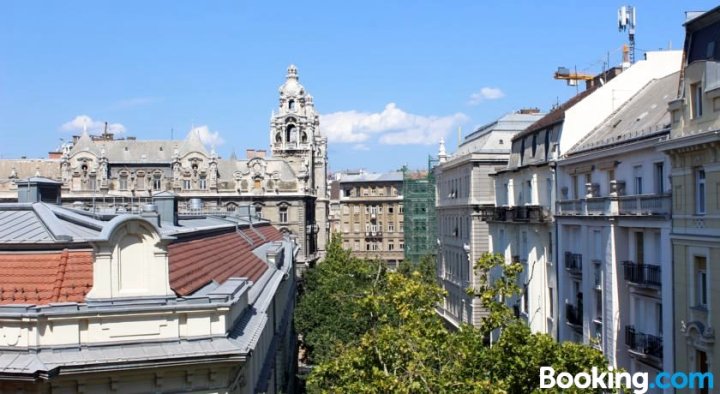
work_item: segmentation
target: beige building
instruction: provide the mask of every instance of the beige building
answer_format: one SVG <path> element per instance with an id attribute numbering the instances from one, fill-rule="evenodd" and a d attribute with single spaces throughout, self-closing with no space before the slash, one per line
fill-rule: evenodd
<path id="1" fill-rule="evenodd" d="M 720 349 L 714 331 L 720 324 L 720 312 L 714 310 L 720 303 L 720 271 L 713 265 L 720 261 L 720 61 L 720 41 L 717 33 L 720 28 L 720 6 L 701 15 L 694 14 L 686 23 L 686 37 L 678 97 L 670 102 L 671 128 L 669 139 L 660 144 L 660 149 L 668 154 L 671 160 L 672 209 L 673 291 L 674 303 L 675 371 L 710 371 L 716 376 L 720 375 Z"/>
<path id="2" fill-rule="evenodd" d="M 323 254 L 327 240 L 327 222 L 329 195 L 327 188 L 327 139 L 320 134 L 318 114 L 315 109 L 312 97 L 299 82 L 297 68 L 289 66 L 285 82 L 279 87 L 279 105 L 271 117 L 269 138 L 272 156 L 267 155 L 265 150 L 248 149 L 246 159 L 220 158 L 215 151 L 204 146 L 196 133 L 191 132 L 185 140 L 137 140 L 131 137 L 119 139 L 108 133 L 93 137 L 84 132 L 59 152 L 52 152 L 49 159 L 0 160 L 0 201 L 15 201 L 18 179 L 39 176 L 62 181 L 62 204 L 93 211 L 139 212 L 143 203 L 150 200 L 154 192 L 171 191 L 177 196 L 179 211 L 191 213 L 218 212 L 233 212 L 241 206 L 252 206 L 258 216 L 269 220 L 283 232 L 296 236 L 300 247 L 298 263 L 313 264 Z"/>
<path id="3" fill-rule="evenodd" d="M 404 258 L 403 217 L 403 176 L 401 172 L 373 173 L 358 171 L 338 173 L 333 182 L 338 194 L 338 200 L 330 205 L 335 207 L 332 231 L 342 234 L 344 248 L 352 251 L 353 255 L 361 258 L 378 259 L 386 262 L 388 266 L 394 270 Z"/>
<path id="4" fill-rule="evenodd" d="M 184 215 L 175 212 L 177 201 L 172 193 L 162 192 L 154 195 L 153 204 L 145 205 L 141 216 L 129 213 L 101 215 L 59 206 L 61 183 L 43 178 L 32 178 L 21 183 L 19 203 L 0 203 L 0 361 L 0 393 L 265 393 L 292 392 L 296 361 L 296 338 L 292 327 L 296 282 L 292 273 L 296 244 L 266 221 L 253 220 L 237 211 L 222 216 Z"/>

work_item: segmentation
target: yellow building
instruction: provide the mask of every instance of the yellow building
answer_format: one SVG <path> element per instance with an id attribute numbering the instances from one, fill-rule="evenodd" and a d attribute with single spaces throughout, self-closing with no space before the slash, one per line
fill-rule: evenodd
<path id="1" fill-rule="evenodd" d="M 404 258 L 403 215 L 403 177 L 401 172 L 377 173 L 359 172 L 340 173 L 335 180 L 338 200 L 330 204 L 336 208 L 331 222 L 334 227 L 331 231 L 342 234 L 344 248 L 352 251 L 353 255 L 361 258 L 378 259 L 385 261 L 389 268 L 395 268 Z"/>
<path id="2" fill-rule="evenodd" d="M 672 168 L 671 172 L 673 205 L 672 226 L 674 313 L 673 319 L 675 342 L 675 371 L 708 371 L 720 376 L 720 364 L 715 362 L 715 354 L 720 352 L 713 329 L 720 324 L 720 314 L 712 309 L 715 304 L 720 305 L 720 269 L 717 273 L 713 263 L 720 261 L 720 152 L 720 52 L 720 40 L 717 33 L 720 28 L 720 6 L 703 14 L 691 16 L 685 24 L 686 32 L 683 61 L 678 96 L 669 103 L 672 127 L 669 139 L 660 144 L 660 149 L 670 156 Z"/>

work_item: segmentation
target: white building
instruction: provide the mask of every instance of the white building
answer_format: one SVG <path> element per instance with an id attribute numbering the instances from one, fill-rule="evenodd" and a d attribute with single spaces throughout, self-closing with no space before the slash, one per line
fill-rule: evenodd
<path id="1" fill-rule="evenodd" d="M 558 237 L 558 292 L 561 306 L 560 339 L 594 344 L 600 348 L 613 366 L 632 372 L 648 372 L 652 380 L 659 370 L 671 371 L 673 367 L 673 337 L 664 333 L 673 333 L 673 317 L 672 287 L 669 158 L 656 150 L 657 141 L 670 133 L 670 120 L 666 104 L 677 92 L 679 72 L 667 76 L 651 81 L 623 106 L 567 152 L 557 165 L 557 178 L 559 193 L 555 217 Z"/>
<path id="2" fill-rule="evenodd" d="M 611 79 L 609 73 L 596 77 L 594 85 L 566 102 L 513 138 L 512 151 L 507 168 L 497 172 L 495 176 L 496 208 L 486 208 L 484 216 L 489 223 L 492 250 L 504 254 L 506 259 L 520 261 L 526 267 L 520 279 L 524 292 L 521 298 L 515 301 L 518 312 L 526 319 L 533 331 L 547 333 L 557 337 L 559 323 L 565 316 L 564 311 L 559 309 L 558 296 L 562 300 L 557 277 L 559 256 L 557 251 L 554 219 L 556 195 L 556 161 L 606 118 L 621 107 L 624 103 L 651 80 L 663 77 L 677 70 L 681 55 L 679 51 L 648 52 L 645 60 L 641 60 Z"/>
<path id="3" fill-rule="evenodd" d="M 177 217 L 175 196 L 167 192 L 154 196 L 154 205 L 147 205 L 142 215 L 120 214 L 105 217 L 40 201 L 60 201 L 60 182 L 32 178 L 20 185 L 20 202 L 0 204 L 0 388 L 0 392 L 29 393 L 77 393 L 176 392 L 223 393 L 290 392 L 296 364 L 295 337 L 292 327 L 295 291 L 294 258 L 299 248 L 266 221 L 232 213 L 224 217 L 197 216 Z"/>
<path id="4" fill-rule="evenodd" d="M 449 157 L 445 153 L 442 143 L 439 156 L 440 162 L 435 171 L 437 189 L 436 202 L 438 249 L 438 274 L 442 286 L 447 292 L 440 310 L 443 317 L 454 326 L 463 323 L 479 325 L 484 315 L 478 298 L 469 296 L 466 290 L 475 284 L 474 263 L 488 248 L 487 224 L 480 219 L 481 206 L 494 204 L 494 194 L 492 181 L 488 174 L 507 164 L 512 136 L 543 116 L 535 110 L 523 110 L 518 113 L 508 114 L 489 124 L 482 126 L 466 137 L 455 154 Z"/>

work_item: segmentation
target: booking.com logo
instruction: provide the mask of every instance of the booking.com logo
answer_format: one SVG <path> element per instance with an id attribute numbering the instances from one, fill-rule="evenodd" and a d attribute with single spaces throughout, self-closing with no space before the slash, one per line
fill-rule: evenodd
<path id="1" fill-rule="evenodd" d="M 545 366 L 540 368 L 540 389 L 547 389 L 557 387 L 564 389 L 574 387 L 582 389 L 590 388 L 597 389 L 610 389 L 619 388 L 632 389 L 635 394 L 642 394 L 653 388 L 666 389 L 701 389 L 706 388 L 712 390 L 714 386 L 713 374 L 708 372 L 703 373 L 699 372 L 676 372 L 671 374 L 667 372 L 661 372 L 656 375 L 654 381 L 650 381 L 648 373 L 644 372 L 631 373 L 625 372 L 614 372 L 611 366 L 608 372 L 599 372 L 597 367 L 593 367 L 590 373 L 582 372 L 573 375 L 567 372 L 560 372 L 556 378 L 554 368 Z"/>

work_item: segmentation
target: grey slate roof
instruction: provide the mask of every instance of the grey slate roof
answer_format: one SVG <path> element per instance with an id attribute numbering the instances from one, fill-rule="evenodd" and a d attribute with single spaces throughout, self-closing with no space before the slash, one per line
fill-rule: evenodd
<path id="1" fill-rule="evenodd" d="M 670 115 L 667 109 L 667 103 L 676 95 L 679 78 L 679 71 L 665 77 L 652 80 L 639 91 L 629 100 L 568 151 L 567 156 L 587 151 L 601 149 L 642 139 L 654 137 L 669 132 L 670 122 Z"/>
<path id="2" fill-rule="evenodd" d="M 369 173 L 365 172 L 357 174 L 344 174 L 341 176 L 340 183 L 349 183 L 353 182 L 355 183 L 378 182 L 399 182 L 403 181 L 403 173 L 399 171 L 391 171 L 393 172 L 373 173 Z"/>
<path id="3" fill-rule="evenodd" d="M 452 157 L 456 157 L 467 154 L 486 151 L 486 152 L 509 151 L 511 147 L 511 139 L 513 135 L 523 130 L 544 116 L 542 113 L 529 114 L 511 113 L 503 116 L 495 121 L 479 127 L 474 131 L 465 137 L 463 142 Z"/>

